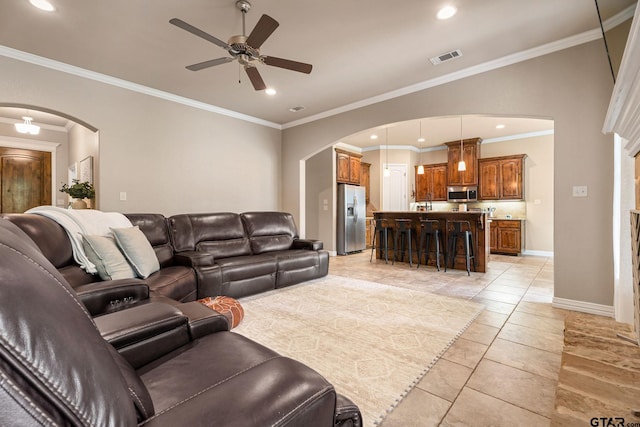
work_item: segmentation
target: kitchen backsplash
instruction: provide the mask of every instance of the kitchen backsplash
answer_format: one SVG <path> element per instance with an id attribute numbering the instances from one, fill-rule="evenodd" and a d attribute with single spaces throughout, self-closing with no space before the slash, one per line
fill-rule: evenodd
<path id="1" fill-rule="evenodd" d="M 480 209 L 487 211 L 491 208 L 495 208 L 494 217 L 498 217 L 503 218 L 510 214 L 512 218 L 526 218 L 526 202 L 522 201 L 496 201 L 492 202 L 471 202 L 467 203 L 467 207 L 469 210 L 474 209 Z M 438 202 L 432 202 L 433 211 L 451 211 L 458 208 L 459 203 Z M 420 203 L 416 204 L 412 203 L 411 210 L 417 210 L 416 205 L 424 205 L 424 203 Z"/>

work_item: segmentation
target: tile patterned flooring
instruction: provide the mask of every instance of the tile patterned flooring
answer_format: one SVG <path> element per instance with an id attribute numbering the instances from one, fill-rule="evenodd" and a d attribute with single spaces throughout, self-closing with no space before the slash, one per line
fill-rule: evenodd
<path id="1" fill-rule="evenodd" d="M 472 273 L 470 277 L 463 271 L 438 271 L 433 267 L 410 268 L 407 263 L 385 264 L 384 260 L 369 262 L 370 250 L 359 254 L 332 257 L 330 261 L 330 274 L 351 277 L 473 300 L 485 305 L 485 309 L 418 384 L 382 422 L 381 427 L 474 426 L 549 426 L 554 405 L 555 391 L 561 359 L 565 310 L 555 309 L 550 305 L 553 294 L 553 259 L 544 257 L 491 255 L 488 271 L 484 273 Z"/>

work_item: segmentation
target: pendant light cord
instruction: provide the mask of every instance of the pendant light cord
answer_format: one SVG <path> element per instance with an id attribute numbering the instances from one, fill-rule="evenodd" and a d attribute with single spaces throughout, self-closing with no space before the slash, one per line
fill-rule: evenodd
<path id="1" fill-rule="evenodd" d="M 616 79 L 612 64 L 611 58 L 605 33 L 601 16 L 598 4 L 598 0 L 595 0 L 595 3 L 599 21 L 600 26 L 602 35 L 604 41 L 605 49 L 607 55 L 608 61 L 614 84 L 616 83 Z"/>

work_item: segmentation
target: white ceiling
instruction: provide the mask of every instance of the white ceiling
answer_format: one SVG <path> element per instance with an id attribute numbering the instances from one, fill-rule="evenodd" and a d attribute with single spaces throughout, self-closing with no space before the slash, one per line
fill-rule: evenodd
<path id="1" fill-rule="evenodd" d="M 121 0 L 99 1 L 51 0 L 58 11 L 49 13 L 32 8 L 27 0 L 2 1 L 0 17 L 0 45 L 58 61 L 282 125 L 302 120 L 397 91 L 405 91 L 450 74 L 556 41 L 599 30 L 595 2 L 590 0 L 406 0 L 402 2 L 383 0 L 255 0 L 247 18 L 248 33 L 264 12 L 279 21 L 280 26 L 262 46 L 260 53 L 314 64 L 313 72 L 308 75 L 263 65 L 259 69 L 266 84 L 279 92 L 273 98 L 254 90 L 235 62 L 195 72 L 184 69 L 187 65 L 228 55 L 226 51 L 168 23 L 171 18 L 177 17 L 225 41 L 229 36 L 241 33 L 241 13 L 235 6 L 235 0 Z M 603 20 L 618 16 L 632 17 L 634 0 L 598 0 Z M 435 66 L 429 62 L 429 58 L 453 49 L 461 49 L 463 57 Z M 459 13 L 447 22 L 434 18 L 438 8 L 447 2 L 456 5 Z M 288 108 L 300 105 L 307 108 L 294 114 Z M 0 53 L 11 56 L 9 48 Z"/>

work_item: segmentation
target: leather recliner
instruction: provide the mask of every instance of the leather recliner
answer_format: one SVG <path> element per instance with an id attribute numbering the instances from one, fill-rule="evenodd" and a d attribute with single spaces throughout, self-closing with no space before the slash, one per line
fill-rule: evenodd
<path id="1" fill-rule="evenodd" d="M 232 332 L 225 331 L 205 335 L 142 367 L 136 371 L 102 338 L 91 316 L 66 280 L 25 233 L 12 222 L 0 221 L 0 357 L 0 425 L 23 426 L 46 425 L 97 426 L 179 426 L 308 426 L 361 425 L 357 407 L 336 393 L 334 389 L 322 376 L 299 362 L 283 357 L 263 346 Z"/>

